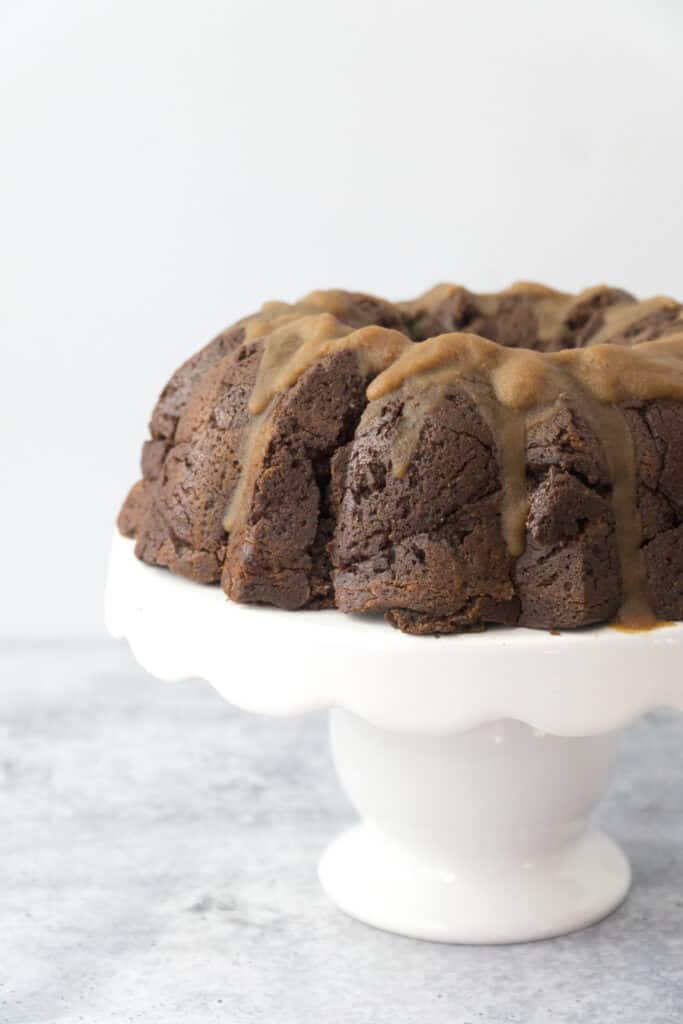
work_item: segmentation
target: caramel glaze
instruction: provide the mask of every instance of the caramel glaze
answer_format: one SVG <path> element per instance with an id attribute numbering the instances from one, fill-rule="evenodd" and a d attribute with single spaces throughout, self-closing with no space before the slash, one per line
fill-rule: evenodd
<path id="1" fill-rule="evenodd" d="M 400 308 L 418 340 L 455 330 L 475 333 L 516 346 L 548 351 L 605 343 L 628 344 L 683 330 L 683 310 L 679 303 L 667 296 L 638 301 L 629 293 L 604 285 L 594 286 L 576 294 L 561 292 L 533 282 L 519 282 L 497 293 L 474 293 L 458 285 L 440 284 L 414 300 L 400 304 Z M 534 324 L 532 332 L 522 340 L 499 339 L 487 333 L 487 328 L 516 303 L 525 303 L 533 316 Z"/>
<path id="2" fill-rule="evenodd" d="M 256 322 L 247 329 L 244 345 L 259 341 L 263 350 L 256 380 L 249 401 L 251 422 L 242 442 L 241 471 L 224 517 L 224 528 L 228 533 L 235 528 L 246 497 L 253 483 L 254 472 L 265 452 L 269 436 L 268 421 L 276 406 L 276 398 L 293 387 L 309 368 L 326 357 L 344 351 L 354 352 L 362 376 L 368 378 L 381 372 L 400 356 L 411 343 L 405 335 L 398 331 L 377 326 L 369 326 L 354 330 L 328 311 L 306 315 L 286 313 L 277 315 L 270 323 Z"/>
<path id="3" fill-rule="evenodd" d="M 639 303 L 629 295 L 601 285 L 573 295 L 522 281 L 496 294 L 475 294 L 455 285 L 440 285 L 415 300 L 396 306 L 413 336 L 419 337 L 418 321 L 427 322 L 447 304 L 467 302 L 479 318 L 494 317 L 507 301 L 523 299 L 531 305 L 535 319 L 534 338 L 527 341 L 529 347 L 509 348 L 473 333 L 446 333 L 416 345 L 398 330 L 371 325 L 356 330 L 344 321 L 349 294 L 341 291 L 313 292 L 294 305 L 271 301 L 246 322 L 242 347 L 257 344 L 263 349 L 260 366 L 248 405 L 252 420 L 244 437 L 239 477 L 224 517 L 225 531 L 235 530 L 269 437 L 269 421 L 278 399 L 318 361 L 346 349 L 355 353 L 362 374 L 371 380 L 366 393 L 371 403 L 401 389 L 405 399 L 392 450 L 393 473 L 400 477 L 407 472 L 425 419 L 446 390 L 454 385 L 465 390 L 475 402 L 494 437 L 499 455 L 502 496 L 501 522 L 504 541 L 515 559 L 524 551 L 528 509 L 525 452 L 527 423 L 544 414 L 561 395 L 567 395 L 600 440 L 609 470 L 622 581 L 622 605 L 618 617 L 619 627 L 629 631 L 659 626 L 646 598 L 637 497 L 637 470 L 632 436 L 620 407 L 624 404 L 664 398 L 683 400 L 683 311 L 675 301 L 662 296 Z M 601 309 L 581 347 L 562 347 L 582 312 L 590 306 Z M 653 318 L 665 318 L 667 337 L 642 342 L 643 327 Z M 369 405 L 364 416 L 372 416 L 377 408 Z"/>
<path id="4" fill-rule="evenodd" d="M 601 344 L 588 348 L 545 353 L 524 349 L 508 349 L 475 335 L 457 333 L 438 337 L 411 348 L 368 385 L 368 397 L 372 402 L 408 385 L 412 398 L 409 421 L 403 423 L 398 437 L 394 473 L 402 475 L 416 446 L 426 414 L 446 388 L 458 385 L 472 396 L 492 431 L 499 454 L 502 489 L 502 532 L 511 555 L 516 558 L 523 552 L 527 512 L 525 443 L 528 418 L 542 416 L 561 395 L 567 395 L 597 436 L 604 452 L 612 484 L 612 499 L 622 579 L 622 603 L 617 621 L 631 628 L 646 628 L 657 621 L 647 601 L 641 549 L 641 530 L 637 504 L 637 470 L 632 436 L 620 407 L 625 403 L 667 398 L 683 400 L 683 334 L 626 348 Z"/>

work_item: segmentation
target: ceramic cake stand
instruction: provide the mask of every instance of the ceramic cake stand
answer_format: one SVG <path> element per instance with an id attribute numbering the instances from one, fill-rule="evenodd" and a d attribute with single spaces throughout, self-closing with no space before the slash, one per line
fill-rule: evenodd
<path id="1" fill-rule="evenodd" d="M 649 709 L 666 706 L 683 709 L 683 627 L 672 625 L 644 634 L 627 634 L 606 628 L 559 634 L 510 628 L 439 638 L 406 636 L 377 620 L 331 612 L 292 612 L 228 603 L 219 588 L 200 586 L 136 561 L 131 541 L 114 537 L 107 594 L 107 621 L 113 636 L 126 637 L 140 665 L 160 679 L 204 678 L 227 700 L 245 709 L 286 716 L 330 707 L 332 748 L 339 777 L 360 815 L 360 823 L 334 841 L 320 860 L 320 880 L 333 901 L 352 916 L 384 929 L 426 939 L 468 943 L 500 943 L 539 939 L 572 931 L 600 920 L 624 900 L 631 879 L 628 861 L 616 843 L 587 822 L 607 784 L 620 730 Z"/>

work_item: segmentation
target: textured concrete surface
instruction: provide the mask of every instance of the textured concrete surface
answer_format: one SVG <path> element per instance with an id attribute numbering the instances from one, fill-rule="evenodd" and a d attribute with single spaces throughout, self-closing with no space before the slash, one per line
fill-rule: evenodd
<path id="1" fill-rule="evenodd" d="M 683 717 L 661 713 L 640 722 L 624 738 L 620 769 L 599 818 L 628 851 L 635 871 L 635 890 L 624 907 L 602 924 L 564 939 L 518 947 L 478 948 L 439 946 L 384 934 L 348 919 L 329 905 L 317 884 L 314 866 L 323 846 L 353 817 L 332 773 L 322 715 L 295 720 L 267 720 L 233 710 L 204 683 L 163 684 L 138 671 L 123 644 L 64 643 L 0 648 L 1 708 L 0 788 L 2 900 L 0 904 L 0 1024 L 159 1022 L 262 1022 L 280 1024 L 679 1024 L 683 1019 Z"/>

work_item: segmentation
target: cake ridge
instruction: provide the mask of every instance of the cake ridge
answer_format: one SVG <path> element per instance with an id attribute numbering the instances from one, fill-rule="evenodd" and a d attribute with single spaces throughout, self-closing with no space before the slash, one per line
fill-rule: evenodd
<path id="1" fill-rule="evenodd" d="M 457 383 L 473 398 L 494 434 L 499 453 L 502 495 L 502 533 L 512 557 L 522 555 L 527 512 L 525 458 L 527 413 L 547 410 L 565 391 L 595 432 L 608 462 L 623 590 L 618 620 L 627 627 L 651 625 L 656 619 L 645 594 L 645 574 L 640 550 L 642 534 L 637 507 L 637 478 L 633 442 L 620 404 L 631 401 L 665 399 L 683 400 L 683 334 L 624 348 L 605 345 L 546 353 L 522 349 L 508 349 L 473 334 L 453 333 L 431 339 L 407 351 L 367 387 L 369 400 L 380 400 L 408 383 L 426 388 Z M 435 401 L 423 403 L 410 428 L 402 431 L 391 454 L 395 473 L 402 476 L 407 470 L 406 452 L 414 453 L 424 421 Z"/>
<path id="2" fill-rule="evenodd" d="M 234 528 L 241 504 L 244 500 L 249 480 L 249 468 L 254 460 L 258 437 L 274 399 L 291 388 L 320 360 L 345 352 L 353 353 L 358 363 L 359 372 L 365 376 L 378 373 L 394 360 L 410 343 L 404 335 L 393 329 L 371 325 L 353 330 L 330 312 L 304 314 L 283 322 L 276 320 L 274 329 L 262 337 L 263 352 L 247 407 L 253 419 L 244 439 L 241 457 L 242 466 L 237 484 L 227 508 L 223 522 L 227 533 Z M 248 344 L 251 339 L 247 336 L 242 344 Z"/>

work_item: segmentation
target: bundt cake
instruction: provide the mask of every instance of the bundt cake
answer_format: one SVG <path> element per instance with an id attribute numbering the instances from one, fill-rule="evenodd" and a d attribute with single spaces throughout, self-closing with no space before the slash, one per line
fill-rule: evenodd
<path id="1" fill-rule="evenodd" d="M 348 613 L 383 613 L 391 624 L 409 633 L 440 634 L 500 624 L 561 630 L 615 620 L 626 628 L 645 628 L 663 620 L 683 619 L 683 308 L 669 297 L 638 301 L 625 291 L 600 285 L 573 296 L 535 284 L 518 284 L 497 294 L 475 294 L 460 286 L 440 285 L 414 301 L 395 304 L 367 295 L 340 291 L 314 292 L 295 304 L 271 303 L 226 330 L 175 371 L 156 404 L 142 455 L 142 479 L 132 487 L 118 518 L 120 532 L 134 539 L 137 558 L 207 584 L 219 582 L 230 599 L 294 609 L 337 608 Z"/>

